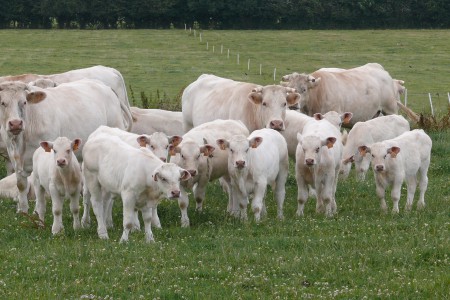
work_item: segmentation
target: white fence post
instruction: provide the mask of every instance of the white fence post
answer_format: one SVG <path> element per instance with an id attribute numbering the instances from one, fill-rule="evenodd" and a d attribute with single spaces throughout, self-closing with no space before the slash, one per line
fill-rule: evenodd
<path id="1" fill-rule="evenodd" d="M 434 118 L 434 110 L 433 106 L 432 101 L 431 93 L 428 93 L 430 105 L 431 107 L 431 113 Z"/>
<path id="2" fill-rule="evenodd" d="M 262 75 L 262 64 L 260 64 L 259 69 L 259 75 Z"/>
<path id="3" fill-rule="evenodd" d="M 275 82 L 276 79 L 276 68 L 274 68 L 274 71 L 273 76 Z"/>
<path id="4" fill-rule="evenodd" d="M 187 26 L 185 22 L 184 26 L 185 28 L 185 32 L 187 30 Z"/>
<path id="5" fill-rule="evenodd" d="M 206 42 L 206 50 L 210 49 L 209 48 L 209 44 L 210 43 Z"/>
<path id="6" fill-rule="evenodd" d="M 221 45 L 221 55 L 223 52 L 223 45 Z"/>
<path id="7" fill-rule="evenodd" d="M 448 96 L 449 104 L 450 106 L 450 92 L 448 92 Z"/>
<path id="8" fill-rule="evenodd" d="M 250 59 L 248 59 L 248 70 L 250 70 Z"/>
<path id="9" fill-rule="evenodd" d="M 405 89 L 404 100 L 404 105 L 407 106 L 407 89 Z"/>
<path id="10" fill-rule="evenodd" d="M 194 28 L 194 37 L 196 37 L 196 30 Z"/>
<path id="11" fill-rule="evenodd" d="M 230 51 L 228 48 L 227 58 L 229 59 Z"/>
<path id="12" fill-rule="evenodd" d="M 239 65 L 240 64 L 239 59 L 239 52 L 237 55 L 237 64 Z"/>
<path id="13" fill-rule="evenodd" d="M 200 33 L 199 36 L 200 42 L 202 42 L 202 33 Z"/>
<path id="14" fill-rule="evenodd" d="M 214 54 L 215 50 L 215 46 L 213 45 L 212 51 Z"/>

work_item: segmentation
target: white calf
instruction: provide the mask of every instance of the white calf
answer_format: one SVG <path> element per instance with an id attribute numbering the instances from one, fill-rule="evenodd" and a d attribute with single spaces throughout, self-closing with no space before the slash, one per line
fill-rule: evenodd
<path id="1" fill-rule="evenodd" d="M 401 193 L 401 187 L 404 181 L 406 181 L 407 187 L 407 200 L 405 210 L 409 211 L 412 208 L 414 196 L 417 185 L 417 177 L 419 173 L 419 182 L 420 194 L 417 208 L 421 210 L 425 205 L 424 195 L 426 191 L 428 182 L 427 172 L 429 168 L 432 144 L 430 137 L 422 130 L 412 130 L 392 139 L 376 143 L 369 146 L 364 145 L 359 147 L 359 151 L 362 156 L 371 154 L 372 158 L 372 168 L 374 172 L 376 187 L 376 192 L 381 202 L 381 210 L 387 211 L 385 196 L 385 191 L 387 187 L 392 186 L 391 195 L 393 203 L 393 213 L 399 213 L 398 203 Z"/>
<path id="2" fill-rule="evenodd" d="M 283 219 L 283 206 L 285 195 L 285 185 L 288 175 L 288 168 L 289 160 L 286 141 L 283 136 L 278 132 L 272 129 L 263 129 L 253 131 L 248 138 L 242 135 L 236 135 L 229 139 L 218 139 L 217 143 L 222 150 L 228 149 L 228 168 L 231 179 L 231 191 L 233 194 L 233 199 L 239 203 L 241 219 L 247 219 L 247 213 L 248 195 L 253 193 L 252 208 L 256 222 L 260 221 L 261 215 L 266 214 L 266 208 L 264 199 L 267 185 L 271 185 L 274 193 L 277 204 L 277 214 L 279 219 Z"/>
<path id="3" fill-rule="evenodd" d="M 352 162 L 355 162 L 355 171 L 359 180 L 364 180 L 370 165 L 371 156 L 367 155 L 363 157 L 359 154 L 358 147 L 362 145 L 368 145 L 385 140 L 394 138 L 410 130 L 409 122 L 403 117 L 399 115 L 388 115 L 379 117 L 363 122 L 357 122 L 350 131 L 346 137 L 346 141 L 343 150 L 343 154 L 341 168 L 341 172 L 343 178 L 347 178 L 351 169 Z"/>
<path id="4" fill-rule="evenodd" d="M 81 143 L 81 139 L 76 139 L 72 141 L 65 137 L 58 137 L 54 142 L 44 141 L 40 143 L 41 147 L 36 150 L 33 155 L 33 184 L 36 196 L 36 206 L 35 211 L 43 222 L 46 208 L 45 191 L 51 196 L 53 217 L 52 234 L 58 234 L 63 228 L 62 218 L 63 202 L 65 197 L 70 198 L 70 207 L 73 218 L 73 229 L 80 229 L 79 210 L 79 199 L 82 187 L 82 181 L 80 165 L 74 153 L 79 147 Z"/>
<path id="5" fill-rule="evenodd" d="M 10 198 L 17 202 L 19 199 L 19 191 L 17 187 L 17 180 L 16 175 L 17 174 L 13 173 L 5 177 L 0 180 L 0 198 Z M 28 177 L 28 185 L 26 189 L 27 193 L 27 198 L 29 199 L 33 199 L 35 198 L 33 185 L 32 182 L 32 176 Z"/>
<path id="6" fill-rule="evenodd" d="M 129 232 L 134 226 L 135 210 L 141 210 L 144 222 L 146 242 L 150 242 L 154 240 L 151 229 L 152 211 L 162 198 L 177 199 L 180 195 L 180 182 L 190 178 L 190 173 L 172 163 L 164 163 L 150 151 L 146 148 L 137 149 L 127 144 L 117 137 L 97 132 L 93 132 L 83 148 L 83 169 L 84 181 L 91 195 L 92 206 L 97 219 L 98 226 L 97 231 L 100 239 L 108 239 L 108 234 L 104 219 L 103 201 L 104 195 L 113 194 L 120 195 L 123 203 L 123 231 L 121 242 L 128 241 Z"/>
<path id="7" fill-rule="evenodd" d="M 182 112 L 162 110 L 160 109 L 146 109 L 135 107 L 131 107 L 131 111 L 133 116 L 133 124 L 131 132 L 138 134 L 151 134 L 155 132 L 163 132 L 168 135 L 182 135 L 184 132 L 183 127 L 183 123 Z"/>
<path id="8" fill-rule="evenodd" d="M 326 216 L 332 216 L 336 211 L 336 206 L 335 195 L 342 153 L 342 149 L 341 134 L 337 128 L 327 120 L 312 120 L 305 125 L 302 134 L 298 133 L 298 144 L 296 152 L 296 177 L 298 188 L 298 204 L 297 215 L 302 216 L 304 212 L 304 206 L 308 198 L 308 185 L 316 189 L 317 200 L 316 209 L 318 213 L 323 212 L 325 207 L 325 212 Z"/>

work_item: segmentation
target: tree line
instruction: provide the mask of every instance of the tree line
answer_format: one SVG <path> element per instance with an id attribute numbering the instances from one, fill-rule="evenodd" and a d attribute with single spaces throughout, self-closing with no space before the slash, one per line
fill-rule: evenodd
<path id="1" fill-rule="evenodd" d="M 103 29 L 132 28 L 137 29 L 184 28 L 185 24 L 191 24 L 203 29 L 383 29 L 422 28 L 450 28 L 450 1 L 444 0 L 287 0 L 131 0 L 0 0 L 0 28 L 18 28 Z"/>

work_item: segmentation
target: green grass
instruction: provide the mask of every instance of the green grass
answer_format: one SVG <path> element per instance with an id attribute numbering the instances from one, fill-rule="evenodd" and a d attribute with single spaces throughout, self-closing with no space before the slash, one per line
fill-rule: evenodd
<path id="1" fill-rule="evenodd" d="M 364 183 L 356 182 L 353 175 L 348 181 L 340 181 L 337 189 L 338 216 L 328 219 L 315 213 L 315 200 L 307 202 L 304 219 L 295 218 L 297 192 L 292 163 L 287 186 L 284 221 L 276 221 L 276 209 L 270 190 L 267 195 L 268 217 L 259 224 L 252 222 L 242 223 L 226 215 L 226 198 L 218 183 L 209 184 L 204 212 L 194 212 L 195 204 L 191 198 L 189 210 L 191 229 L 181 229 L 177 203 L 166 201 L 158 208 L 163 229 L 154 231 L 156 244 L 146 245 L 143 232 L 131 233 L 129 244 L 119 244 L 122 228 L 121 202 L 116 201 L 113 213 L 115 228 L 109 231 L 110 241 L 102 241 L 97 238 L 95 217 L 91 228 L 73 232 L 67 202 L 64 208 L 65 235 L 52 237 L 50 229 L 52 220 L 50 205 L 47 210 L 46 228 L 42 230 L 32 228 L 29 219 L 15 213 L 15 203 L 9 199 L 0 200 L 0 299 L 213 299 L 447 299 L 450 292 L 449 258 L 450 159 L 449 152 L 450 130 L 429 132 L 433 140 L 433 146 L 425 211 L 404 212 L 406 188 L 402 189 L 399 215 L 381 214 L 372 173 Z M 203 31 L 203 42 L 183 30 L 155 31 L 151 30 L 121 31 L 34 31 L 9 30 L 0 32 L 2 51 L 0 58 L 0 73 L 5 75 L 32 72 L 46 74 L 99 64 L 115 67 L 123 73 L 128 86 L 132 87 L 137 102 L 141 93 L 156 95 L 157 90 L 171 99 L 202 73 L 212 73 L 225 77 L 264 84 L 273 83 L 273 67 L 279 76 L 294 71 L 310 71 L 327 66 L 348 68 L 370 62 L 379 62 L 396 78 L 405 80 L 409 92 L 408 102 L 415 111 L 429 113 L 427 92 L 440 93 L 439 113 L 445 114 L 447 110 L 448 75 L 450 31 Z M 0 163 L 0 178 L 5 174 L 4 165 Z M 248 57 L 255 69 L 247 70 Z M 259 76 L 259 63 L 263 64 L 263 75 Z M 241 65 L 235 62 L 239 50 Z M 220 44 L 224 44 L 224 54 L 220 54 Z M 234 54 L 226 58 L 227 48 Z M 388 207 L 393 207 L 389 196 Z"/>

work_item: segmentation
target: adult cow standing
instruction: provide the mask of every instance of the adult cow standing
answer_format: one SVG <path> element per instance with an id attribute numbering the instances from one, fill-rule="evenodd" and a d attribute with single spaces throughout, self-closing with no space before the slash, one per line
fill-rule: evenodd
<path id="1" fill-rule="evenodd" d="M 125 125 L 120 100 L 110 87 L 96 80 L 85 80 L 78 81 L 62 84 L 52 89 L 41 89 L 37 87 L 30 87 L 25 83 L 17 81 L 12 81 L 0 83 L 0 134 L 7 147 L 8 154 L 16 172 L 19 195 L 18 211 L 27 213 L 29 207 L 26 193 L 27 179 L 32 170 L 32 155 L 42 141 L 55 139 L 59 136 L 65 136 L 71 139 L 80 138 L 87 141 L 88 135 L 101 125 L 105 125 L 124 129 Z M 81 160 L 80 150 L 77 158 Z"/>
<path id="2" fill-rule="evenodd" d="M 218 119 L 232 119 L 242 121 L 249 130 L 251 132 L 257 129 L 266 128 L 271 128 L 280 131 L 284 130 L 285 126 L 284 121 L 287 106 L 291 106 L 297 103 L 300 99 L 300 95 L 294 89 L 275 85 L 260 86 L 256 84 L 250 83 L 240 82 L 208 74 L 203 74 L 186 88 L 182 95 L 182 103 L 183 125 L 185 132 L 201 124 Z"/>
<path id="3" fill-rule="evenodd" d="M 282 81 L 283 85 L 297 89 L 302 96 L 300 107 L 301 111 L 311 116 L 316 113 L 325 113 L 329 111 L 336 111 L 340 113 L 348 112 L 352 112 L 353 116 L 348 126 L 353 126 L 356 122 L 369 120 L 381 113 L 385 115 L 394 114 L 398 114 L 398 108 L 399 92 L 394 81 L 387 71 L 378 63 L 369 63 L 362 66 L 350 69 L 338 69 L 338 72 L 334 69 L 326 68 L 318 70 L 310 74 L 300 74 L 295 72 L 291 74 L 283 76 Z"/>

